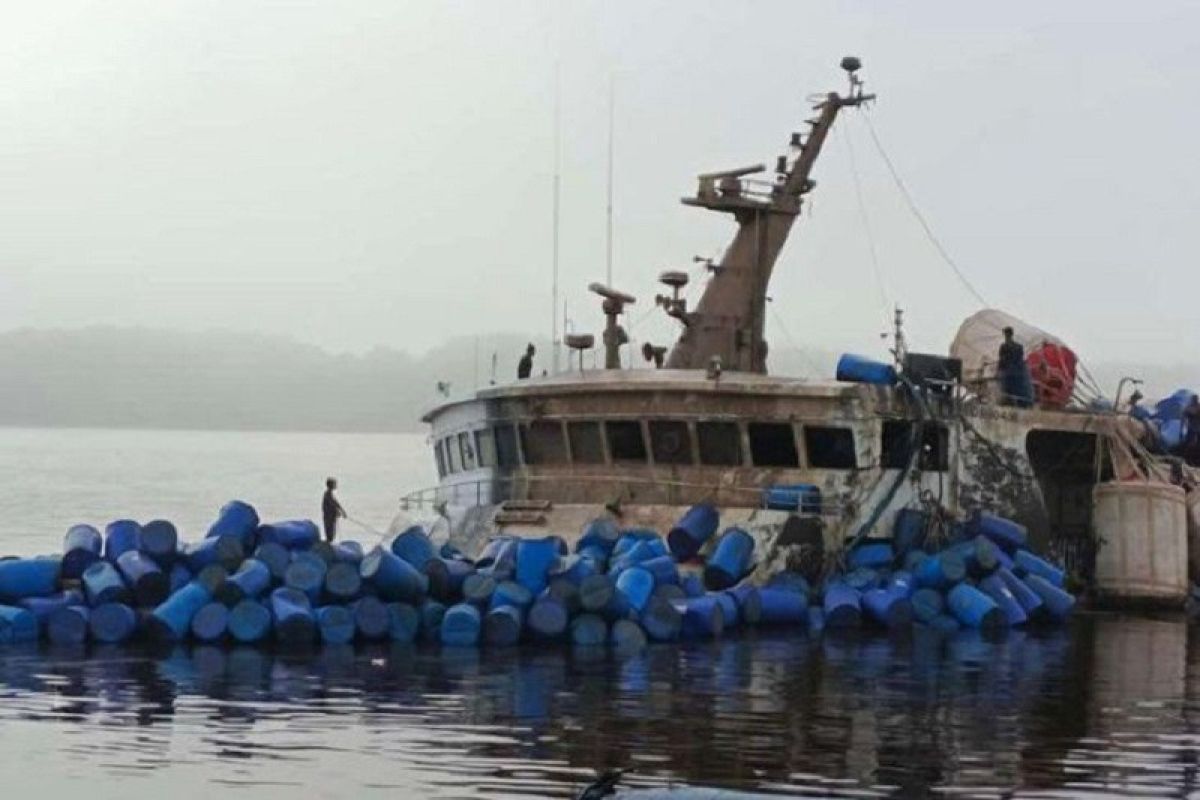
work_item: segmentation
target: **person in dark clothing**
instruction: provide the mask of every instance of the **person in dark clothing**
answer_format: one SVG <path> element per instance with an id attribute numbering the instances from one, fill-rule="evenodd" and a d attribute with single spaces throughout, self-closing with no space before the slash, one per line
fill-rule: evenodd
<path id="1" fill-rule="evenodd" d="M 1191 465 L 1200 464 L 1200 396 L 1192 395 L 1190 402 L 1183 410 L 1182 414 L 1184 425 L 1184 442 L 1183 453 L 1186 461 Z"/>
<path id="2" fill-rule="evenodd" d="M 529 378 L 532 372 L 533 362 L 533 357 L 536 351 L 533 344 L 529 343 L 525 353 L 520 360 L 518 366 L 517 376 L 519 380 Z"/>
<path id="3" fill-rule="evenodd" d="M 347 517 L 346 512 L 334 495 L 338 484 L 335 478 L 331 477 L 326 479 L 326 488 L 322 500 L 322 512 L 326 542 L 333 542 L 336 535 L 337 519 Z"/>
<path id="4" fill-rule="evenodd" d="M 1015 340 L 1013 328 L 1006 326 L 1003 330 L 1004 340 L 999 349 L 999 359 L 998 370 L 1002 392 L 1002 403 L 1027 408 L 1033 403 L 1033 390 L 1029 368 L 1026 362 L 1023 346 Z"/>

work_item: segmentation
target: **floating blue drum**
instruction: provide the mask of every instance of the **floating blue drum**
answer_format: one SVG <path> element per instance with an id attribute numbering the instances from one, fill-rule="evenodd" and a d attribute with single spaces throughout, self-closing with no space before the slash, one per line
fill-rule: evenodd
<path id="1" fill-rule="evenodd" d="M 692 597 L 696 597 L 703 596 L 706 592 L 702 578 L 700 574 L 693 572 L 689 572 L 681 577 L 680 585 L 684 592 L 685 596 Z"/>
<path id="2" fill-rule="evenodd" d="M 947 589 L 963 580 L 966 576 L 966 565 L 961 556 L 953 552 L 946 551 L 929 557 L 923 560 L 912 569 L 917 587 L 940 589 Z"/>
<path id="3" fill-rule="evenodd" d="M 336 562 L 330 565 L 325 575 L 324 586 L 325 595 L 334 602 L 341 603 L 346 603 L 358 597 L 362 589 L 362 580 L 358 565 L 348 562 Z"/>
<path id="4" fill-rule="evenodd" d="M 623 594 L 632 609 L 640 613 L 646 606 L 655 587 L 654 577 L 647 571 L 639 567 L 633 567 L 626 570 L 617 578 L 616 585 L 617 590 Z"/>
<path id="5" fill-rule="evenodd" d="M 198 573 L 206 567 L 217 563 L 227 571 L 235 571 L 244 558 L 245 550 L 241 540 L 233 536 L 217 536 L 207 538 L 197 543 L 189 549 L 187 556 L 188 565 L 193 573 Z"/>
<path id="6" fill-rule="evenodd" d="M 62 578 L 71 580 L 80 578 L 84 570 L 102 557 L 103 540 L 98 530 L 90 525 L 83 524 L 73 526 L 68 530 L 64 538 L 62 566 Z"/>
<path id="7" fill-rule="evenodd" d="M 282 582 L 287 568 L 291 561 L 291 555 L 288 549 L 278 542 L 272 541 L 264 541 L 254 551 L 253 558 L 261 562 L 267 566 L 272 580 L 278 582 Z"/>
<path id="8" fill-rule="evenodd" d="M 148 522 L 139 529 L 137 549 L 154 560 L 164 569 L 169 569 L 177 557 L 179 543 L 178 532 L 174 525 L 168 521 L 159 519 Z"/>
<path id="9" fill-rule="evenodd" d="M 45 597 L 31 597 L 20 600 L 17 605 L 31 612 L 38 619 L 40 624 L 44 624 L 50 615 L 60 609 L 72 606 L 83 606 L 84 600 L 82 593 L 76 590 L 67 590 Z"/>
<path id="10" fill-rule="evenodd" d="M 548 593 L 538 599 L 529 610 L 527 621 L 527 625 L 530 631 L 537 639 L 556 639 L 565 633 L 569 622 L 569 615 L 565 603 Z"/>
<path id="11" fill-rule="evenodd" d="M 447 559 L 439 556 L 426 561 L 423 571 L 429 582 L 429 593 L 438 600 L 444 602 L 455 602 L 461 598 L 463 584 L 467 577 L 474 574 L 474 567 L 470 562 L 458 559 Z"/>
<path id="12" fill-rule="evenodd" d="M 156 639 L 167 641 L 178 641 L 187 637 L 192 619 L 199 609 L 212 600 L 212 591 L 198 580 L 194 580 L 169 596 L 164 602 L 154 609 L 147 621 L 147 631 Z"/>
<path id="13" fill-rule="evenodd" d="M 570 626 L 570 632 L 572 643 L 577 646 L 591 647 L 603 645 L 608 637 L 608 625 L 602 617 L 592 614 L 582 614 L 574 619 Z"/>
<path id="14" fill-rule="evenodd" d="M 879 624 L 890 629 L 899 629 L 911 625 L 913 617 L 913 610 L 907 594 L 903 590 L 893 586 L 888 588 L 871 589 L 862 595 L 862 607 L 866 609 L 869 616 Z"/>
<path id="15" fill-rule="evenodd" d="M 1066 619 L 1071 613 L 1075 604 L 1075 598 L 1039 574 L 1029 574 L 1024 579 L 1025 584 L 1042 600 L 1042 611 L 1054 619 L 1060 621 Z"/>
<path id="16" fill-rule="evenodd" d="M 517 543 L 516 566 L 516 580 L 537 596 L 546 586 L 551 569 L 557 564 L 559 557 L 559 545 L 555 537 L 547 537 L 540 539 L 522 539 Z"/>
<path id="17" fill-rule="evenodd" d="M 336 552 L 333 545 L 329 542 L 321 540 L 316 542 L 308 549 L 307 553 L 318 558 L 327 566 L 332 565 L 336 560 Z M 302 553 L 295 553 L 296 557 Z"/>
<path id="18" fill-rule="evenodd" d="M 158 563 L 140 551 L 134 550 L 123 553 L 117 560 L 116 565 L 127 586 L 132 590 L 135 602 L 140 607 L 155 606 L 165 600 L 170 591 L 170 580 L 168 575 L 162 571 Z"/>
<path id="19" fill-rule="evenodd" d="M 505 581 L 497 585 L 488 607 L 492 609 L 507 605 L 516 607 L 523 610 L 532 605 L 534 598 L 533 594 L 524 586 L 514 581 Z"/>
<path id="20" fill-rule="evenodd" d="M 872 569 L 881 569 L 889 567 L 895 559 L 895 554 L 892 544 L 888 542 L 864 542 L 851 550 L 847 558 L 847 566 L 850 570 L 862 567 Z"/>
<path id="21" fill-rule="evenodd" d="M 957 619 L 953 616 L 946 614 L 942 614 L 933 619 L 928 624 L 930 628 L 939 633 L 946 634 L 951 634 L 957 632 L 961 627 Z"/>
<path id="22" fill-rule="evenodd" d="M 589 548 L 599 548 L 607 556 L 612 550 L 620 536 L 619 528 L 611 518 L 604 517 L 595 519 L 586 524 L 576 547 L 576 552 L 580 553 Z"/>
<path id="23" fill-rule="evenodd" d="M 498 581 L 507 579 L 515 570 L 517 541 L 511 537 L 498 537 L 490 540 L 476 560 L 476 569 L 490 569 Z"/>
<path id="24" fill-rule="evenodd" d="M 673 641 L 679 637 L 682 624 L 682 618 L 679 611 L 672 602 L 660 598 L 652 597 L 646 607 L 637 618 L 649 638 L 655 641 Z"/>
<path id="25" fill-rule="evenodd" d="M 227 607 L 221 603 L 211 602 L 204 605 L 194 616 L 191 623 L 191 631 L 194 638 L 202 642 L 215 642 L 223 638 L 227 630 L 229 613 Z"/>
<path id="26" fill-rule="evenodd" d="M 930 622 L 936 617 L 944 613 L 945 605 L 942 594 L 934 589 L 922 588 L 914 591 L 910 598 L 913 615 L 916 619 L 922 622 Z"/>
<path id="27" fill-rule="evenodd" d="M 668 583 L 656 584 L 653 596 L 660 597 L 671 601 L 688 599 L 688 595 L 684 591 L 678 584 Z"/>
<path id="28" fill-rule="evenodd" d="M 172 567 L 168 576 L 169 588 L 169 594 L 173 593 L 185 585 L 192 580 L 193 576 L 187 566 L 181 563 L 176 563 Z"/>
<path id="29" fill-rule="evenodd" d="M 1035 612 L 1039 610 L 1043 604 L 1041 597 L 1009 569 L 1001 566 L 996 572 L 998 576 L 1020 604 L 1027 617 L 1033 616 Z"/>
<path id="30" fill-rule="evenodd" d="M 81 644 L 86 641 L 88 634 L 89 609 L 77 605 L 58 608 L 47 616 L 45 626 L 47 639 L 54 644 L 72 645 Z"/>
<path id="31" fill-rule="evenodd" d="M 365 554 L 364 548 L 359 542 L 351 540 L 344 540 L 333 545 L 334 557 L 337 562 L 351 563 L 356 565 L 360 564 Z"/>
<path id="32" fill-rule="evenodd" d="M 110 523 L 105 527 L 104 538 L 104 558 L 114 563 L 119 556 L 125 552 L 137 549 L 140 532 L 140 525 L 134 520 L 117 520 Z"/>
<path id="33" fill-rule="evenodd" d="M 1022 606 L 1000 576 L 993 574 L 980 581 L 979 588 L 992 599 L 1003 612 L 1009 625 L 1014 626 L 1024 624 L 1027 620 L 1027 615 Z"/>
<path id="34" fill-rule="evenodd" d="M 273 591 L 270 596 L 270 602 L 274 623 L 275 636 L 280 643 L 287 646 L 302 646 L 311 645 L 317 637 L 316 622 L 308 596 L 303 592 L 287 587 L 282 587 Z"/>
<path id="35" fill-rule="evenodd" d="M 0 560 L 0 602 L 17 602 L 25 598 L 51 596 L 57 592 L 61 570 L 61 560 L 57 558 L 40 558 Z"/>
<path id="36" fill-rule="evenodd" d="M 239 643 L 250 644 L 259 642 L 265 639 L 270 632 L 272 623 L 270 610 L 264 605 L 256 600 L 245 599 L 233 606 L 229 613 L 227 626 L 230 636 Z"/>
<path id="37" fill-rule="evenodd" d="M 988 630 L 1007 626 L 1007 620 L 1004 613 L 990 597 L 969 584 L 961 583 L 951 589 L 947 596 L 947 605 L 951 614 L 965 627 Z"/>
<path id="38" fill-rule="evenodd" d="M 82 577 L 82 583 L 88 604 L 94 607 L 109 602 L 127 602 L 132 598 L 129 590 L 116 567 L 106 561 L 99 561 L 90 566 L 84 573 Z"/>
<path id="39" fill-rule="evenodd" d="M 897 380 L 896 372 L 893 366 L 861 356 L 852 354 L 843 354 L 837 363 L 836 370 L 836 380 L 843 382 L 863 383 L 877 385 L 894 385 Z"/>
<path id="40" fill-rule="evenodd" d="M 408 562 L 382 547 L 376 547 L 365 556 L 360 566 L 360 575 L 364 581 L 372 584 L 383 600 L 417 603 L 425 596 L 428 588 L 428 578 Z"/>
<path id="41" fill-rule="evenodd" d="M 627 529 L 622 532 L 612 550 L 611 558 L 615 559 L 621 557 L 640 543 L 645 543 L 654 556 L 668 553 L 669 549 L 663 545 L 661 538 L 656 531 L 648 529 Z"/>
<path id="42" fill-rule="evenodd" d="M 598 613 L 608 621 L 624 618 L 636 619 L 638 615 L 636 610 L 632 606 L 624 593 L 618 590 L 615 587 L 607 606 Z M 649 602 L 660 601 L 666 601 L 661 597 L 656 597 L 652 594 Z"/>
<path id="43" fill-rule="evenodd" d="M 791 571 L 784 571 L 775 574 L 769 578 L 766 585 L 770 588 L 789 591 L 803 595 L 807 598 L 811 593 L 811 588 L 807 579 L 799 573 Z"/>
<path id="44" fill-rule="evenodd" d="M 842 576 L 841 582 L 850 587 L 860 592 L 877 587 L 880 579 L 880 575 L 876 570 L 865 567 L 859 567 Z"/>
<path id="45" fill-rule="evenodd" d="M 778 587 L 764 587 L 758 591 L 760 607 L 760 623 L 764 625 L 800 625 L 806 623 L 808 600 L 805 594 Z"/>
<path id="46" fill-rule="evenodd" d="M 232 500 L 224 505 L 219 511 L 217 518 L 209 529 L 206 538 L 213 538 L 223 536 L 231 536 L 240 540 L 246 549 L 252 549 L 254 543 L 255 531 L 259 524 L 259 518 L 255 509 L 245 502 L 238 500 Z"/>
<path id="47" fill-rule="evenodd" d="M 462 585 L 462 594 L 464 600 L 485 609 L 489 605 L 496 588 L 496 580 L 490 574 L 475 572 L 465 578 Z"/>
<path id="48" fill-rule="evenodd" d="M 981 578 L 993 573 L 999 564 L 999 549 L 991 540 L 983 536 L 978 536 L 967 541 L 955 545 L 948 549 L 963 558 L 968 574 L 975 578 Z"/>
<path id="49" fill-rule="evenodd" d="M 986 537 L 1001 548 L 1010 553 L 1025 547 L 1028 539 L 1027 528 L 1013 521 L 988 513 L 979 513 L 969 521 L 969 527 L 972 532 Z"/>
<path id="50" fill-rule="evenodd" d="M 1015 573 L 1021 577 L 1038 575 L 1053 586 L 1061 589 L 1065 583 L 1065 573 L 1054 565 L 1025 550 L 1020 550 L 1014 556 Z"/>
<path id="51" fill-rule="evenodd" d="M 905 597 L 910 597 L 915 589 L 915 580 L 910 572 L 903 570 L 899 570 L 892 573 L 886 582 L 886 588 L 892 588 L 902 592 Z"/>
<path id="52" fill-rule="evenodd" d="M 647 643 L 647 637 L 641 626 L 636 621 L 623 619 L 613 623 L 609 631 L 609 643 L 617 651 L 623 653 L 632 653 L 644 649 Z"/>
<path id="53" fill-rule="evenodd" d="M 754 548 L 754 540 L 745 530 L 732 526 L 721 535 L 711 555 L 708 559 L 704 571 L 704 584 L 711 590 L 721 590 L 732 587 L 750 572 Z"/>
<path id="54" fill-rule="evenodd" d="M 460 603 L 447 608 L 441 620 L 440 629 L 440 638 L 443 645 L 467 647 L 474 646 L 478 643 L 482 625 L 482 620 L 478 609 L 468 603 Z"/>
<path id="55" fill-rule="evenodd" d="M 437 556 L 436 550 L 422 526 L 414 525 L 395 536 L 390 545 L 391 552 L 398 557 L 403 559 L 419 571 L 423 569 L 425 562 Z"/>
<path id="56" fill-rule="evenodd" d="M 275 543 L 289 550 L 300 550 L 309 549 L 320 540 L 320 533 L 315 523 L 310 520 L 291 520 L 272 523 L 260 526 L 257 532 L 259 541 L 263 543 Z"/>
<path id="57" fill-rule="evenodd" d="M 918 509 L 906 508 L 897 512 L 894 519 L 893 532 L 893 544 L 897 553 L 905 555 L 914 550 L 918 550 L 924 545 L 929 523 L 929 516 L 927 512 Z"/>
<path id="58" fill-rule="evenodd" d="M 353 640 L 356 630 L 354 615 L 347 607 L 339 605 L 319 607 L 315 613 L 321 640 L 327 644 L 345 644 Z"/>
<path id="59" fill-rule="evenodd" d="M 706 503 L 692 506 L 669 532 L 667 539 L 671 554 L 679 561 L 685 561 L 694 557 L 705 543 L 716 533 L 719 523 L 719 513 L 715 506 Z"/>
<path id="60" fill-rule="evenodd" d="M 221 601 L 232 607 L 244 599 L 255 599 L 265 594 L 270 587 L 272 579 L 270 570 L 265 563 L 255 558 L 251 558 L 244 561 L 235 573 L 229 576 L 221 587 L 217 594 Z M 356 568 L 353 575 L 358 578 Z"/>
<path id="61" fill-rule="evenodd" d="M 391 620 L 386 605 L 376 597 L 370 596 L 365 596 L 354 603 L 352 607 L 355 624 L 358 632 L 361 637 L 368 640 L 376 640 L 388 637 Z"/>
<path id="62" fill-rule="evenodd" d="M 419 611 L 412 605 L 405 603 L 388 603 L 387 608 L 389 622 L 388 635 L 393 642 L 402 643 L 412 643 L 417 637 L 421 622 Z"/>
<path id="63" fill-rule="evenodd" d="M 503 647 L 515 645 L 519 641 L 523 620 L 522 610 L 514 606 L 506 605 L 489 610 L 483 620 L 483 638 L 488 645 Z"/>
<path id="64" fill-rule="evenodd" d="M 673 605 L 680 614 L 681 618 L 680 635 L 684 638 L 694 639 L 699 638 L 705 639 L 718 637 L 725 628 L 725 617 L 718 595 L 707 595 L 703 597 L 675 601 Z"/>
<path id="65" fill-rule="evenodd" d="M 569 617 L 574 615 L 580 611 L 579 591 L 578 586 L 563 578 L 555 578 L 542 594 L 541 598 L 550 598 L 562 605 Z"/>
<path id="66" fill-rule="evenodd" d="M 551 583 L 555 579 L 564 579 L 569 581 L 577 587 L 583 579 L 600 571 L 600 563 L 590 558 L 579 555 L 565 557 L 561 559 L 556 569 L 551 576 Z"/>
<path id="67" fill-rule="evenodd" d="M 726 591 L 725 594 L 734 598 L 737 604 L 738 619 L 743 625 L 756 625 L 762 620 L 762 603 L 759 589 L 750 585 L 742 585 Z"/>
<path id="68" fill-rule="evenodd" d="M 606 575 L 590 575 L 582 581 L 579 587 L 579 605 L 585 612 L 600 612 L 607 608 L 612 600 L 615 589 L 612 579 Z"/>
<path id="69" fill-rule="evenodd" d="M 861 595 L 857 590 L 841 582 L 832 582 L 826 586 L 823 603 L 826 628 L 838 628 L 853 627 L 860 624 L 861 616 Z"/>
<path id="70" fill-rule="evenodd" d="M 325 578 L 328 568 L 324 561 L 317 557 L 307 553 L 299 553 L 285 572 L 284 582 L 285 586 L 304 593 L 313 605 L 320 599 L 325 582 Z"/>
<path id="71" fill-rule="evenodd" d="M 88 625 L 91 636 L 95 641 L 108 644 L 117 644 L 129 640 L 136 631 L 138 619 L 135 610 L 123 603 L 105 603 L 91 610 L 88 619 Z"/>
<path id="72" fill-rule="evenodd" d="M 430 599 L 423 602 L 418 608 L 420 616 L 420 636 L 424 639 L 430 641 L 439 641 L 442 622 L 446 611 L 446 606 L 434 600 Z"/>
<path id="73" fill-rule="evenodd" d="M 0 644 L 14 644 L 34 641 L 38 638 L 39 630 L 37 618 L 29 611 L 20 607 L 0 605 Z"/>

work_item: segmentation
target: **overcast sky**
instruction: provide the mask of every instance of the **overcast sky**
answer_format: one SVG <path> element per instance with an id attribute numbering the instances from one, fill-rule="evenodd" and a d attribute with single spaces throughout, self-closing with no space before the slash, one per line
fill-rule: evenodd
<path id="1" fill-rule="evenodd" d="M 1194 149 L 1200 130 L 1200 3 L 1192 2 L 647 2 L 257 2 L 75 2 L 5 3 L 0 31 L 0 328 L 112 324 L 264 331 L 354 352 L 385 344 L 420 352 L 451 335 L 549 329 L 555 64 L 562 84 L 562 286 L 572 315 L 584 329 L 599 330 L 598 310 L 583 288 L 603 274 L 608 84 L 616 76 L 615 283 L 641 299 L 632 319 L 643 317 L 663 268 L 691 267 L 692 255 L 718 255 L 733 228 L 728 218 L 679 205 L 699 172 L 772 160 L 807 115 L 806 94 L 843 86 L 839 57 L 857 53 L 879 101 L 868 113 L 889 154 L 935 231 L 987 300 L 1069 340 L 1085 359 L 1200 359 L 1200 161 Z M 845 117 L 814 174 L 821 186 L 775 272 L 769 337 L 775 344 L 878 351 L 888 302 L 904 305 L 914 348 L 942 351 L 976 303 L 941 262 L 901 200 L 860 117 Z M 876 281 L 847 148 L 854 152 L 883 280 Z M 635 333 L 667 342 L 673 324 L 652 314 Z"/>

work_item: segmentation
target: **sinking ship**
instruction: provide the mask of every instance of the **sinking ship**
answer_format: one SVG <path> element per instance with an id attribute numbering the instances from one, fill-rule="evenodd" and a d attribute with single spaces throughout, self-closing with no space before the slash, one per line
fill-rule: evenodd
<path id="1" fill-rule="evenodd" d="M 816 381 L 769 374 L 764 319 L 771 273 L 816 184 L 811 175 L 838 116 L 869 104 L 856 58 L 845 58 L 848 89 L 816 96 L 806 132 L 794 134 L 771 175 L 763 165 L 702 174 L 686 205 L 732 217 L 737 230 L 720 259 L 713 262 L 699 301 L 691 308 L 683 295 L 689 274 L 670 270 L 658 277 L 665 291 L 653 301 L 680 326 L 673 348 L 646 349 L 659 368 L 624 368 L 622 315 L 637 299 L 610 286 L 591 284 L 607 319 L 602 335 L 564 336 L 572 366 L 562 372 L 479 389 L 466 398 L 448 399 L 426 413 L 439 483 L 405 496 L 396 526 L 420 513 L 433 513 L 451 542 L 469 554 L 496 535 L 577 537 L 591 519 L 608 516 L 624 528 L 648 528 L 664 533 L 694 504 L 716 504 L 723 526 L 738 525 L 754 536 L 760 574 L 837 557 L 852 541 L 891 537 L 898 514 L 922 510 L 931 525 L 951 525 L 983 510 L 1017 521 L 1028 529 L 1030 540 L 1111 599 L 1182 603 L 1188 591 L 1187 494 L 1167 474 L 1169 465 L 1143 448 L 1134 420 L 1111 405 L 1079 402 L 1076 357 L 1060 340 L 993 309 L 968 318 L 946 355 L 907 352 L 898 314 L 891 364 L 848 356 L 839 363 L 838 380 Z M 996 358 L 1003 327 L 1013 327 L 1028 356 L 1036 395 L 1031 403 L 1008 403 L 998 389 Z M 604 368 L 584 369 L 583 353 L 602 349 Z"/>

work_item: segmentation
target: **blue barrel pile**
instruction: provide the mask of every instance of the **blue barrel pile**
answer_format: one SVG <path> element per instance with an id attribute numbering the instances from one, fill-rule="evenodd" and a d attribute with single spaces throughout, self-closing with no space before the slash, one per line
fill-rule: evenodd
<path id="1" fill-rule="evenodd" d="M 785 572 L 760 589 L 746 582 L 754 567 L 754 539 L 738 526 L 720 530 L 717 508 L 695 505 L 664 538 L 650 529 L 621 529 L 607 517 L 588 523 L 573 549 L 561 538 L 494 538 L 473 561 L 449 545 L 437 547 L 417 525 L 367 552 L 356 542 L 323 543 L 311 520 L 262 523 L 252 505 L 234 500 L 223 507 L 203 540 L 185 546 L 170 522 L 117 520 L 101 531 L 83 524 L 67 531 L 61 556 L 0 560 L 0 644 L 45 639 L 58 643 L 119 643 L 132 640 L 267 643 L 285 647 L 370 640 L 433 641 L 449 646 L 511 646 L 523 640 L 639 650 L 647 641 L 710 638 L 741 625 L 801 625 L 815 629 L 856 624 L 865 617 L 891 628 L 915 620 L 936 627 L 1014 625 L 1039 616 L 1062 619 L 1075 601 L 1062 588 L 1063 572 L 1026 550 L 1024 530 L 1012 523 L 985 514 L 973 520 L 960 541 L 929 553 L 910 529 L 918 520 L 903 512 L 893 542 L 866 542 L 848 552 L 847 569 L 820 583 L 816 592 L 802 576 Z"/>

